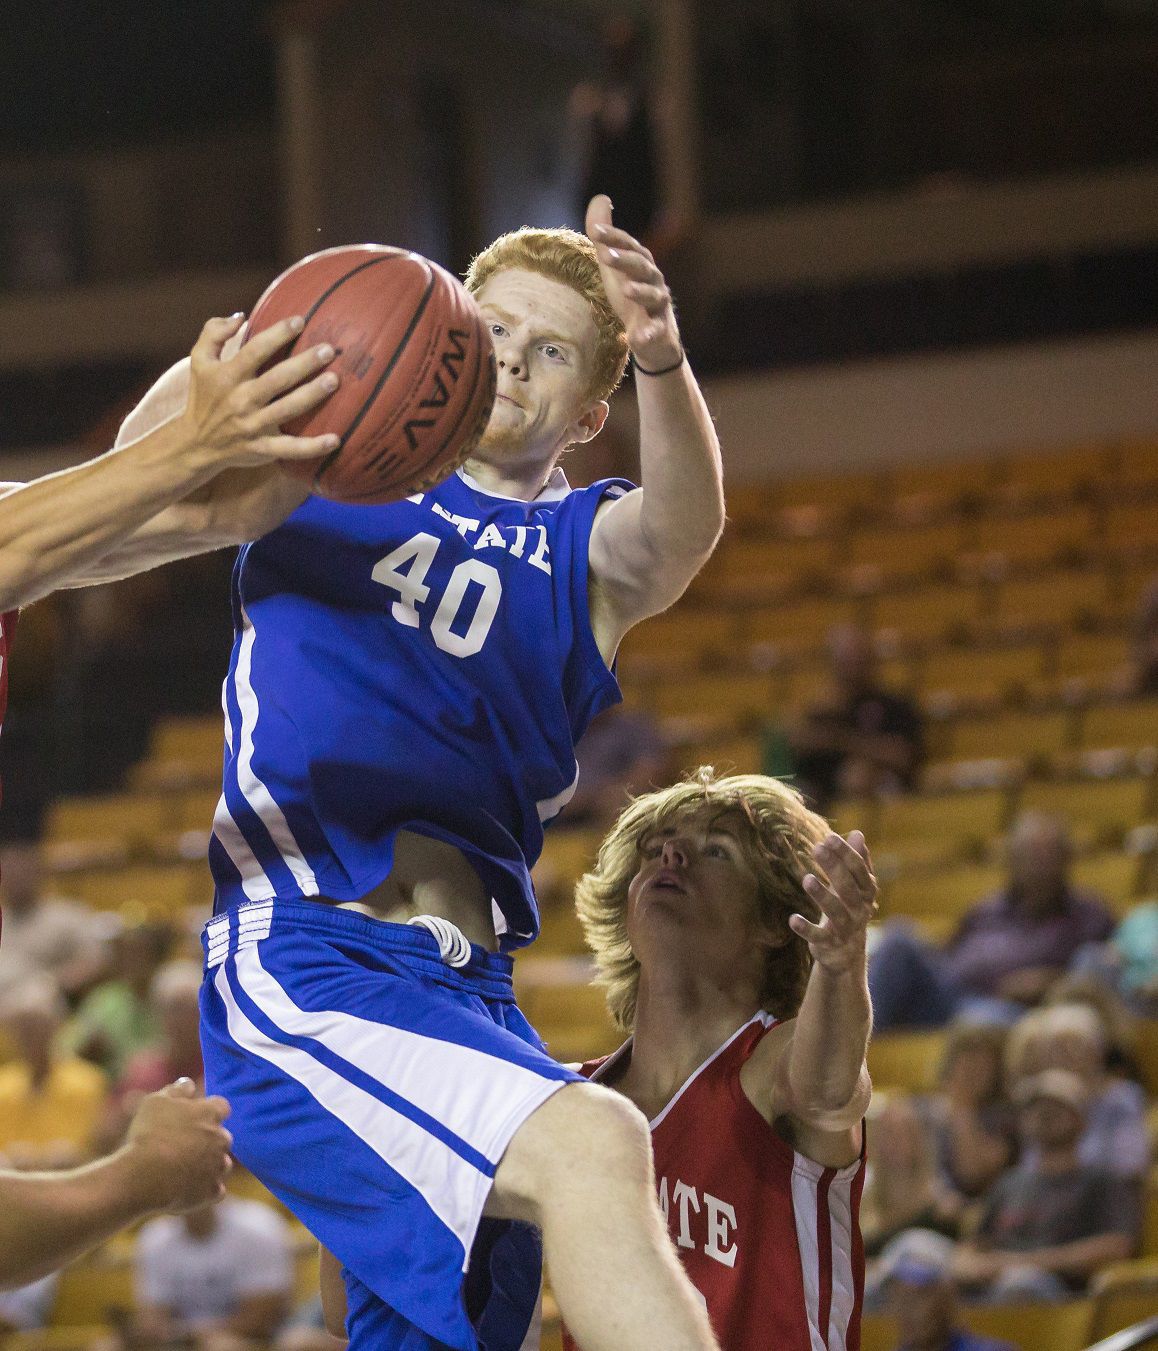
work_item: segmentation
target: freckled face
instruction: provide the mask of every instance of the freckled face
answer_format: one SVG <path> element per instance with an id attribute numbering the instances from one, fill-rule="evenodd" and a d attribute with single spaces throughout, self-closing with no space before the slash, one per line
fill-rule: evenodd
<path id="1" fill-rule="evenodd" d="M 534 272 L 511 268 L 495 273 L 475 295 L 494 344 L 498 369 L 497 397 L 490 421 L 478 450 L 527 458 L 554 456 L 570 441 L 588 439 L 580 421 L 588 410 L 603 406 L 589 397 L 592 355 L 598 335 L 589 303 L 572 288 Z"/>

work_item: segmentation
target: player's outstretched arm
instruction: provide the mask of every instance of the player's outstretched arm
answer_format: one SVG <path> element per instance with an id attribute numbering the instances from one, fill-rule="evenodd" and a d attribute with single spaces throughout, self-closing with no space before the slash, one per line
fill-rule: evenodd
<path id="1" fill-rule="evenodd" d="M 231 1136 L 222 1124 L 229 1108 L 222 1098 L 201 1098 L 187 1078 L 143 1099 L 124 1145 L 111 1156 L 79 1169 L 47 1174 L 0 1172 L 0 1289 L 28 1284 L 83 1254 L 126 1226 L 157 1212 L 185 1210 L 221 1198 L 230 1162 Z"/>
<path id="2" fill-rule="evenodd" d="M 207 321 L 191 356 L 189 394 L 182 409 L 145 434 L 92 461 L 16 488 L 0 498 L 0 611 L 27 604 L 62 586 L 103 578 L 90 571 L 165 507 L 207 484 L 224 470 L 268 466 L 279 458 L 313 458 L 335 449 L 336 437 L 292 437 L 281 432 L 280 425 L 316 407 L 333 391 L 338 377 L 323 369 L 334 353 L 314 348 L 261 370 L 301 329 L 301 320 L 287 320 L 256 336 L 231 357 L 223 357 L 223 345 L 240 328 L 241 316 Z M 119 576 L 159 563 L 155 541 L 144 540 L 136 567 L 127 562 Z"/>
<path id="3" fill-rule="evenodd" d="M 670 292 L 650 252 L 630 235 L 612 226 L 610 199 L 598 195 L 588 206 L 586 228 L 596 246 L 603 280 L 610 302 L 624 323 L 635 364 L 640 423 L 641 489 L 603 508 L 592 533 L 590 559 L 597 608 L 609 614 L 621 637 L 632 624 L 674 603 L 711 554 L 725 523 L 720 449 L 711 416 L 684 354 Z"/>
<path id="4" fill-rule="evenodd" d="M 796 1149 L 826 1166 L 842 1166 L 853 1161 L 860 1151 L 860 1125 L 872 1091 L 865 1060 L 872 1020 L 867 978 L 867 925 L 876 912 L 877 887 L 863 834 L 854 831 L 846 839 L 833 832 L 813 850 L 816 862 L 827 878 L 827 884 L 816 874 L 807 875 L 803 886 L 822 914 L 817 924 L 796 913 L 788 921 L 793 931 L 808 942 L 814 962 L 798 1015 L 766 1037 L 752 1057 L 753 1082 L 745 1085 L 761 1097 L 768 1119 L 788 1118 L 794 1131 Z"/>

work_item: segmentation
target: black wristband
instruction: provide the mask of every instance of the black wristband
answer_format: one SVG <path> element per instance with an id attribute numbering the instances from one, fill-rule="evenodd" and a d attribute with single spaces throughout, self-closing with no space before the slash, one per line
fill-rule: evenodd
<path id="1" fill-rule="evenodd" d="M 680 356 L 677 361 L 666 367 L 655 370 L 649 370 L 641 366 L 633 355 L 632 361 L 634 370 L 640 374 L 650 377 L 662 376 L 678 369 L 683 365 L 686 359 L 686 353 L 681 346 Z"/>

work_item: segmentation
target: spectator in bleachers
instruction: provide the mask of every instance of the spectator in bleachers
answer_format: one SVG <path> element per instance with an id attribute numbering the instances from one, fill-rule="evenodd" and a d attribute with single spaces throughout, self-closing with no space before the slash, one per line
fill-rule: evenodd
<path id="1" fill-rule="evenodd" d="M 1105 1068 L 1107 1041 L 1104 1027 L 1096 1011 L 1086 1004 L 1060 1004 L 1030 1012 L 1011 1031 L 1006 1053 L 1009 1078 L 1013 1083 L 1049 1070 L 1064 1070 L 1080 1079 L 1084 1093 L 1084 1128 L 1076 1151 L 1081 1165 L 1126 1178 L 1140 1178 L 1149 1167 L 1149 1143 L 1146 1125 L 1146 1094 L 1139 1084 L 1108 1075 Z"/>
<path id="2" fill-rule="evenodd" d="M 861 1202 L 861 1226 L 866 1256 L 875 1257 L 907 1230 L 921 1229 L 955 1237 L 958 1227 L 957 1204 L 938 1176 L 933 1135 L 915 1100 L 906 1096 L 890 1095 L 872 1119 L 872 1147 Z"/>
<path id="3" fill-rule="evenodd" d="M 1024 1161 L 1004 1175 L 989 1192 L 975 1237 L 958 1248 L 953 1269 L 962 1286 L 995 1301 L 1032 1298 L 1061 1299 L 1084 1290 L 1091 1276 L 1103 1265 L 1131 1256 L 1140 1231 L 1140 1195 L 1137 1186 L 1104 1170 L 1082 1164 L 1077 1150 L 1085 1128 L 1088 1094 L 1081 1077 L 1067 1070 L 1051 1069 L 1022 1080 L 1014 1089 Z"/>
<path id="4" fill-rule="evenodd" d="M 917 704 L 902 694 L 884 689 L 877 680 L 875 654 L 871 632 L 854 625 L 842 625 L 831 630 L 828 641 L 833 689 L 829 697 L 810 707 L 788 733 L 788 747 L 795 769 L 795 784 L 814 809 L 823 813 L 836 797 L 889 796 L 913 789 L 923 756 L 923 720 Z"/>
<path id="5" fill-rule="evenodd" d="M 270 1341 L 286 1318 L 292 1298 L 293 1264 L 291 1236 L 284 1218 L 263 1202 L 226 1197 L 223 1201 L 193 1210 L 182 1216 L 167 1216 L 148 1222 L 139 1232 L 135 1257 L 135 1313 L 122 1345 L 146 1347 L 173 1345 L 191 1346 L 200 1351 L 237 1351 Z"/>
<path id="6" fill-rule="evenodd" d="M 1119 675 L 1115 683 L 1115 692 L 1128 697 L 1142 697 L 1158 695 L 1158 576 L 1155 576 L 1143 593 L 1135 618 L 1132 639 L 1130 663 Z"/>
<path id="7" fill-rule="evenodd" d="M 96 982 L 107 969 L 109 921 L 106 917 L 76 902 L 45 892 L 38 823 L 17 817 L 10 820 L 4 810 L 0 814 L 0 905 L 3 915 L 3 941 L 0 945 L 0 998 L 30 976 L 50 974 L 69 1000 L 78 997 Z"/>
<path id="8" fill-rule="evenodd" d="M 160 1035 L 154 1043 L 131 1057 L 117 1086 L 118 1093 L 149 1093 L 178 1077 L 188 1077 L 200 1086 L 204 1076 L 199 1030 L 199 993 L 202 976 L 199 966 L 190 960 L 175 960 L 165 964 L 155 974 L 150 986 L 150 1001 L 160 1028 Z"/>
<path id="9" fill-rule="evenodd" d="M 1150 900 L 1133 906 L 1117 927 L 1107 943 L 1092 946 L 1083 951 L 1077 964 L 1081 972 L 1121 999 L 1131 1014 L 1145 1018 L 1158 1017 L 1158 901 Z"/>
<path id="10" fill-rule="evenodd" d="M 59 1273 L 52 1273 L 29 1284 L 15 1289 L 0 1291 L 0 1337 L 7 1338 L 8 1334 L 42 1328 L 47 1324 L 56 1295 L 59 1278 Z"/>
<path id="11" fill-rule="evenodd" d="M 1088 973 L 1079 959 L 1070 970 L 1051 985 L 1043 1002 L 1044 1006 L 1067 1005 L 1088 1006 L 1098 1018 L 1102 1030 L 1105 1049 L 1105 1072 L 1111 1076 L 1142 1082 L 1143 1074 L 1134 1051 L 1137 1035 L 1136 1020 L 1125 1003 L 1114 990 Z"/>
<path id="12" fill-rule="evenodd" d="M 4 1026 L 16 1052 L 16 1059 L 0 1067 L 0 1150 L 10 1167 L 24 1169 L 52 1169 L 72 1166 L 87 1158 L 108 1096 L 107 1082 L 99 1069 L 78 1057 L 58 1054 L 53 1045 L 67 1015 L 63 996 L 48 976 L 31 978 L 5 996 L 2 1008 Z"/>
<path id="13" fill-rule="evenodd" d="M 161 1024 L 150 998 L 150 986 L 154 975 L 167 954 L 173 937 L 170 928 L 162 923 L 142 923 L 122 926 L 112 940 L 111 975 L 85 996 L 65 1031 L 65 1044 L 73 1051 L 101 1067 L 114 1082 L 122 1075 L 129 1057 L 155 1043 L 161 1034 Z"/>
<path id="14" fill-rule="evenodd" d="M 984 1194 L 1011 1162 L 1015 1149 L 1013 1111 L 1005 1096 L 1003 1056 L 1007 1032 L 1000 1025 L 957 1022 L 950 1029 L 940 1068 L 938 1091 L 929 1101 L 929 1112 L 934 1134 L 937 1165 L 944 1187 L 959 1198 L 960 1207 Z"/>
<path id="15" fill-rule="evenodd" d="M 943 951 L 924 942 L 906 924 L 886 924 L 870 963 L 870 980 L 877 1031 L 903 1026 L 940 1026 L 955 1016 L 1013 1022 L 1025 1008 L 1039 1002 L 1049 987 L 1086 944 L 1105 941 L 1113 930 L 1113 916 L 1098 896 L 1074 888 L 1068 879 L 1072 852 L 1065 823 L 1044 813 L 1026 812 L 1015 823 L 1008 840 L 1008 882 L 1000 892 L 970 909 Z"/>
<path id="16" fill-rule="evenodd" d="M 563 827 L 608 828 L 632 797 L 648 790 L 668 778 L 670 750 L 662 729 L 646 710 L 625 709 L 621 706 L 602 713 L 594 720 L 576 746 L 579 774 L 576 792 L 560 816 L 556 829 Z"/>
<path id="17" fill-rule="evenodd" d="M 957 1290 L 952 1271 L 952 1253 L 926 1242 L 921 1249 L 901 1256 L 891 1267 L 885 1283 L 888 1309 L 896 1319 L 901 1339 L 897 1351 L 1016 1351 L 1009 1343 L 978 1335 L 960 1327 L 957 1320 Z"/>

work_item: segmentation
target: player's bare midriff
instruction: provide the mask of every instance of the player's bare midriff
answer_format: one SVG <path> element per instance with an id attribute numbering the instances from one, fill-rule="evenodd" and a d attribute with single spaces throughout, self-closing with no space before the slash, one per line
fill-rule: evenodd
<path id="1" fill-rule="evenodd" d="M 490 950 L 497 948 L 490 901 L 480 877 L 460 850 L 444 842 L 402 830 L 395 838 L 393 871 L 379 886 L 356 902 L 330 902 L 385 921 L 404 923 L 417 915 L 437 915 L 456 925 L 471 942 Z"/>

